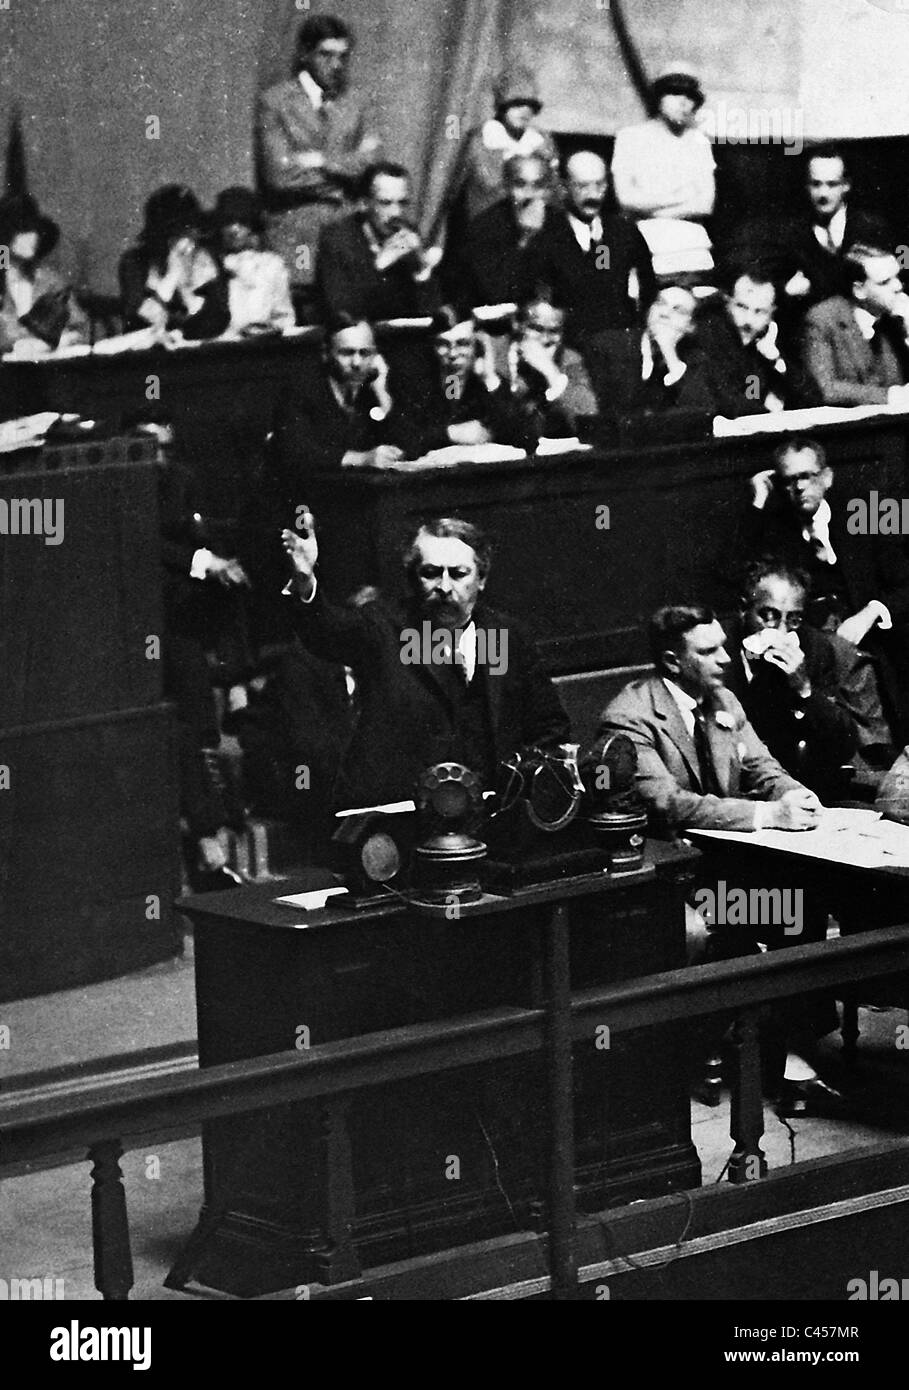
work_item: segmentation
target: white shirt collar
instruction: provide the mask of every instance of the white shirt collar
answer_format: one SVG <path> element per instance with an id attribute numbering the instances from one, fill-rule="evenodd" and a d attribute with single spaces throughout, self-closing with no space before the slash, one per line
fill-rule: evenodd
<path id="1" fill-rule="evenodd" d="M 823 559 L 825 563 L 836 564 L 837 558 L 830 540 L 830 527 L 832 519 L 832 512 L 828 501 L 823 499 L 811 520 L 803 527 L 802 534 L 807 541 L 817 540 L 821 548 L 819 557 Z"/>
<path id="2" fill-rule="evenodd" d="M 835 213 L 826 227 L 816 223 L 813 229 L 816 238 L 820 245 L 826 249 L 830 248 L 830 238 L 832 238 L 834 249 L 842 250 L 845 234 L 847 212 L 844 205 Z"/>
<path id="3" fill-rule="evenodd" d="M 476 671 L 477 659 L 477 628 L 472 616 L 465 627 L 459 630 L 458 649 L 468 683 L 472 680 Z"/>
<path id="4" fill-rule="evenodd" d="M 649 381 L 653 373 L 654 363 L 654 357 L 653 350 L 649 334 L 645 331 L 642 337 L 642 368 L 641 377 L 642 381 Z"/>
<path id="5" fill-rule="evenodd" d="M 689 736 L 693 737 L 695 725 L 695 711 L 698 707 L 698 701 L 691 696 L 669 678 L 663 677 L 664 684 L 675 701 Z"/>
<path id="6" fill-rule="evenodd" d="M 307 70 L 302 69 L 299 74 L 299 82 L 313 107 L 317 112 L 321 109 L 325 99 L 323 90 Z"/>
<path id="7" fill-rule="evenodd" d="M 877 318 L 867 310 L 857 305 L 853 305 L 853 312 L 855 321 L 864 339 L 869 342 L 873 339 L 874 332 L 877 324 Z"/>
<path id="8" fill-rule="evenodd" d="M 592 223 L 588 223 L 569 212 L 567 216 L 573 233 L 582 251 L 589 252 L 591 245 L 602 241 L 603 233 L 602 221 L 600 216 L 595 217 Z"/>

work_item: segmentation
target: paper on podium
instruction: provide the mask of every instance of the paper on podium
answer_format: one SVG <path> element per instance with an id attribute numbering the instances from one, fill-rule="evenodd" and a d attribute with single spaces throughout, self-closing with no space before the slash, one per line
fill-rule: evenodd
<path id="1" fill-rule="evenodd" d="M 815 829 L 806 831 L 764 830 L 757 832 L 735 832 L 700 830 L 686 832 L 696 838 L 710 838 L 775 849 L 794 854 L 859 868 L 909 868 L 909 826 L 882 820 L 878 812 L 870 809 L 827 808 Z"/>
<path id="2" fill-rule="evenodd" d="M 348 889 L 342 886 L 324 888 L 277 898 L 273 901 L 284 905 L 296 907 L 308 911 L 316 911 L 324 908 L 329 898 L 348 894 Z"/>
<path id="3" fill-rule="evenodd" d="M 396 802 L 371 806 L 346 809 L 335 812 L 335 819 L 342 819 L 362 815 L 375 813 L 388 814 L 396 814 L 413 813 L 416 809 L 416 803 L 412 800 L 404 800 Z"/>

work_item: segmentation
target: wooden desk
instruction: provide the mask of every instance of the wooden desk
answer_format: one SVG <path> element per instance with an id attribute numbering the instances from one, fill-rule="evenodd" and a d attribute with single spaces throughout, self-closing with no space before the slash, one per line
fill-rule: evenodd
<path id="1" fill-rule="evenodd" d="M 298 1105 L 254 1119 L 210 1123 L 204 1130 L 205 1201 L 199 1241 L 191 1246 L 183 1275 L 242 1296 L 304 1282 L 330 1282 L 350 1276 L 352 1266 L 371 1266 L 508 1232 L 538 1229 L 545 1194 L 542 1060 L 526 1057 L 386 1085 L 326 1106 Z M 206 1066 L 294 1048 L 304 1026 L 312 1044 L 505 1006 L 542 1006 L 541 933 L 553 903 L 568 901 L 572 985 L 576 989 L 684 964 L 683 877 L 696 856 L 684 848 L 652 844 L 645 868 L 635 873 L 528 890 L 456 922 L 432 920 L 394 902 L 361 912 L 338 908 L 307 914 L 274 902 L 274 887 L 195 897 L 180 906 L 194 920 L 200 1064 Z M 676 1028 L 663 1028 L 623 1038 L 604 1051 L 592 1040 L 574 1047 L 577 1204 L 586 1211 L 699 1184 L 699 1165 L 691 1140 L 684 1057 Z"/>

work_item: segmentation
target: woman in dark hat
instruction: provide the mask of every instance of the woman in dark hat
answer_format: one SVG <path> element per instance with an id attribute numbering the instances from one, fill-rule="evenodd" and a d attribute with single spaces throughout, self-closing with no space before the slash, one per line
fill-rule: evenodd
<path id="1" fill-rule="evenodd" d="M 517 67 L 502 72 L 493 86 L 494 117 L 468 132 L 461 148 L 446 199 L 447 206 L 452 207 L 463 193 L 465 215 L 469 221 L 505 197 L 504 164 L 515 155 L 541 154 L 555 173 L 558 163 L 557 151 L 551 136 L 537 128 L 534 123 L 542 108 L 536 78 L 528 68 Z"/>
<path id="2" fill-rule="evenodd" d="M 137 245 L 126 252 L 120 262 L 119 273 L 126 331 L 150 327 L 163 331 L 179 330 L 188 338 L 210 338 L 222 334 L 229 325 L 227 285 L 213 256 L 204 244 L 206 218 L 194 193 L 185 185 L 171 184 L 156 190 L 146 202 L 144 226 Z"/>
<path id="3" fill-rule="evenodd" d="M 42 355 L 59 346 L 68 346 L 89 341 L 89 326 L 87 317 L 76 301 L 68 284 L 59 273 L 43 264 L 59 240 L 59 226 L 40 211 L 35 199 L 25 194 L 0 198 L 0 245 L 7 253 L 0 263 L 0 351 L 30 356 Z"/>
<path id="4" fill-rule="evenodd" d="M 228 282 L 231 333 L 246 336 L 264 332 L 281 332 L 295 325 L 295 315 L 291 297 L 289 272 L 282 258 L 274 252 L 262 249 L 264 230 L 264 212 L 256 193 L 242 187 L 230 187 L 218 195 L 212 218 L 214 224 L 215 246 Z"/>

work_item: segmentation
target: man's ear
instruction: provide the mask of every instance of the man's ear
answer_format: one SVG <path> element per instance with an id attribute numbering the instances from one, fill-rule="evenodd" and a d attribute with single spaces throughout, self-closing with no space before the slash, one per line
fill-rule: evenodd
<path id="1" fill-rule="evenodd" d="M 661 654 L 661 664 L 664 670 L 671 676 L 679 674 L 679 657 L 677 653 L 671 649 L 665 649 Z"/>
<path id="2" fill-rule="evenodd" d="M 828 466 L 825 467 L 820 475 L 823 481 L 825 492 L 830 490 L 834 480 L 832 469 Z"/>

